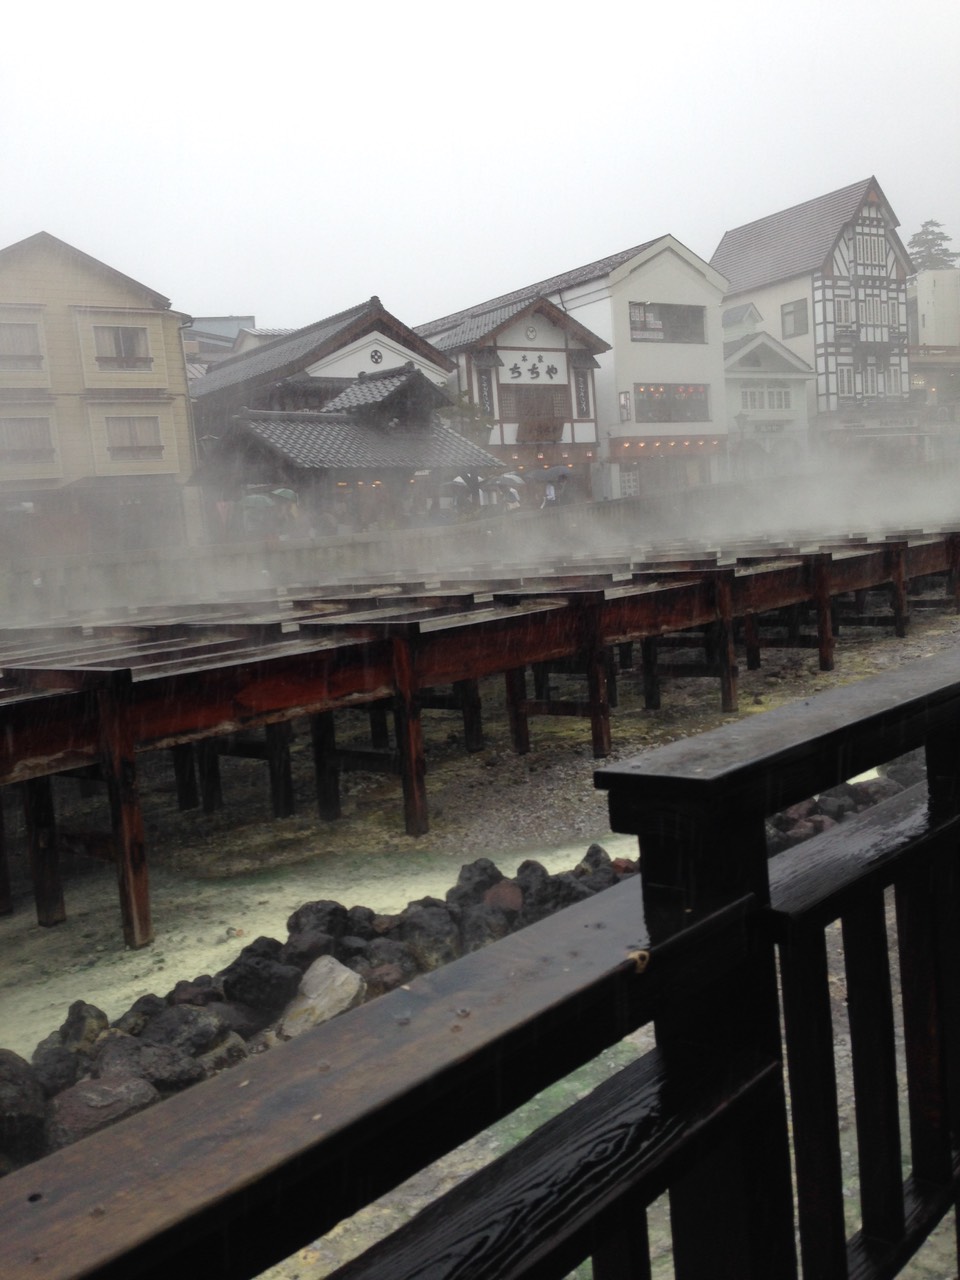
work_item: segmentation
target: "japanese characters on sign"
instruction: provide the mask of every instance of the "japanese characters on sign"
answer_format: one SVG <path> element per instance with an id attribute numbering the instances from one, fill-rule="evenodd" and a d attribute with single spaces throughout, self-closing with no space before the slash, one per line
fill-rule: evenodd
<path id="1" fill-rule="evenodd" d="M 499 381 L 503 383 L 548 385 L 553 384 L 565 384 L 568 380 L 566 358 L 562 352 L 515 351 L 511 352 L 501 350 L 503 365 L 499 370 Z"/>

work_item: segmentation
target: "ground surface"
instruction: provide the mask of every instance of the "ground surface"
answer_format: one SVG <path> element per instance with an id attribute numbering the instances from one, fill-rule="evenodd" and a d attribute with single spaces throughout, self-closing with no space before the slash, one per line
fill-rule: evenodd
<path id="1" fill-rule="evenodd" d="M 510 875 L 525 857 L 536 857 L 552 870 L 570 869 L 594 839 L 615 855 L 635 856 L 635 841 L 609 832 L 605 793 L 594 790 L 588 721 L 558 717 L 531 720 L 532 752 L 521 758 L 511 752 L 500 680 L 482 685 L 486 747 L 475 755 L 464 752 L 460 720 L 450 713 L 425 712 L 431 832 L 417 840 L 404 835 L 397 779 L 360 774 L 344 778 L 344 819 L 328 825 L 315 819 L 308 737 L 299 731 L 294 744 L 298 815 L 281 821 L 271 820 L 264 765 L 232 759 L 223 762 L 225 808 L 214 816 L 176 810 L 172 771 L 161 757 L 144 757 L 141 767 L 156 942 L 139 952 L 127 951 L 122 942 L 112 869 L 69 856 L 65 860 L 66 924 L 40 930 L 33 915 L 18 811 L 8 806 L 5 823 L 12 841 L 15 913 L 0 920 L 0 1045 L 29 1057 L 38 1041 L 61 1024 L 71 1001 L 85 998 L 116 1018 L 142 993 L 168 991 L 177 980 L 218 971 L 248 941 L 261 934 L 285 938 L 287 916 L 304 901 L 325 897 L 390 912 L 427 893 L 443 896 L 464 863 L 485 855 Z M 766 649 L 761 671 L 740 670 L 740 715 L 753 714 L 939 651 L 960 639 L 960 619 L 947 610 L 915 610 L 908 639 L 896 640 L 891 631 L 845 628 L 838 640 L 836 671 L 819 673 L 816 650 Z M 644 710 L 638 676 L 622 673 L 612 724 L 613 760 L 735 718 L 720 712 L 718 681 L 691 678 L 664 681 L 662 710 Z M 399 1192 L 370 1219 L 345 1224 L 331 1236 L 274 1270 L 275 1280 L 316 1280 L 388 1223 L 402 1219 L 456 1176 L 501 1149 L 517 1126 L 509 1121 Z M 81 797 L 76 782 L 58 782 L 58 813 L 73 826 L 105 827 L 105 800 L 99 795 Z M 946 1279 L 957 1271 L 942 1240 L 927 1249 L 904 1276 Z M 366 742 L 366 717 L 354 712 L 337 735 Z M 564 687 L 571 696 L 583 696 L 575 679 Z M 538 1119 L 551 1102 L 531 1104 Z"/>

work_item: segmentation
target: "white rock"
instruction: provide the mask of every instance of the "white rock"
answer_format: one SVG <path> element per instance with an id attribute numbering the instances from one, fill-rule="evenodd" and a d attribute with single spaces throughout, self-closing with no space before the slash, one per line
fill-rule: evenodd
<path id="1" fill-rule="evenodd" d="M 289 1039 L 361 1003 L 365 997 L 366 983 L 361 976 L 329 956 L 320 956 L 305 973 L 297 995 L 285 1009 L 277 1026 L 276 1033 L 280 1039 Z"/>

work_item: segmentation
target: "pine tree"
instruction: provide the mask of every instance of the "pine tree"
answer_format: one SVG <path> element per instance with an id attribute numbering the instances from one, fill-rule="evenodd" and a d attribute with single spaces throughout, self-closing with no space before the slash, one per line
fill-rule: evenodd
<path id="1" fill-rule="evenodd" d="M 951 250 L 947 247 L 952 238 L 942 230 L 942 224 L 934 220 L 927 220 L 922 225 L 920 230 L 912 236 L 907 246 L 916 271 L 947 269 L 955 266 L 960 253 Z"/>

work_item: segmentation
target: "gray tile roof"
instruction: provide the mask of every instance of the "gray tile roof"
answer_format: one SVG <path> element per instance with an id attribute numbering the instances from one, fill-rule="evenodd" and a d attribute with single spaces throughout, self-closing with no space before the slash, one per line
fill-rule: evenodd
<path id="1" fill-rule="evenodd" d="M 469 345 L 511 318 L 537 297 L 548 297 L 564 289 L 603 278 L 654 244 L 654 239 L 632 248 L 538 282 L 463 310 L 415 327 L 415 331 L 445 351 Z"/>
<path id="2" fill-rule="evenodd" d="M 238 384 L 296 371 L 295 366 L 309 360 L 312 354 L 323 348 L 332 340 L 368 315 L 379 314 L 382 309 L 378 299 L 372 298 L 356 306 L 276 339 L 250 351 L 224 360 L 190 388 L 193 397 L 201 397 Z"/>
<path id="3" fill-rule="evenodd" d="M 442 469 L 496 471 L 501 469 L 500 460 L 450 429 L 435 423 L 420 429 L 408 428 L 390 431 L 359 423 L 354 417 L 344 414 L 312 413 L 253 412 L 235 418 L 235 430 L 253 437 L 299 469 Z"/>
<path id="4" fill-rule="evenodd" d="M 422 383 L 425 388 L 431 385 L 414 367 L 412 362 L 405 366 L 361 375 L 333 399 L 323 406 L 324 412 L 341 412 L 382 403 L 397 391 L 413 382 Z M 445 402 L 449 399 L 440 389 L 436 388 L 436 404 Z"/>
<path id="5" fill-rule="evenodd" d="M 710 261 L 710 265 L 728 279 L 729 287 L 728 296 L 750 289 L 808 274 L 820 269 L 830 255 L 845 225 L 855 218 L 872 188 L 889 211 L 889 206 L 874 177 L 864 180 L 726 232 Z"/>

